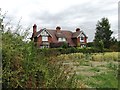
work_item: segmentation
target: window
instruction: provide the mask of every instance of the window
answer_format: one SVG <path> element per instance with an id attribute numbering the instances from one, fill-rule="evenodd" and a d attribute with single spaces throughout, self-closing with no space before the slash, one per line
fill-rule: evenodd
<path id="1" fill-rule="evenodd" d="M 64 38 L 58 38 L 58 41 L 62 42 L 67 40 Z"/>
<path id="2" fill-rule="evenodd" d="M 84 37 L 81 37 L 81 40 L 84 40 Z"/>
<path id="3" fill-rule="evenodd" d="M 82 35 L 80 38 L 80 42 L 84 42 L 84 37 Z"/>
<path id="4" fill-rule="evenodd" d="M 81 45 L 82 48 L 87 46 L 85 46 L 85 45 Z"/>
<path id="5" fill-rule="evenodd" d="M 48 37 L 46 36 L 42 36 L 42 41 L 48 41 Z"/>
<path id="6" fill-rule="evenodd" d="M 49 48 L 49 45 L 43 45 L 41 46 L 39 47 L 41 48 Z"/>

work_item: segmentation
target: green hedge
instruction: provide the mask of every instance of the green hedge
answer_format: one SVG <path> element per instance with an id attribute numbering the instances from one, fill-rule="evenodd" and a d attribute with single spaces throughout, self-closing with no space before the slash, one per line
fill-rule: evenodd
<path id="1" fill-rule="evenodd" d="M 38 52 L 44 54 L 44 55 L 49 57 L 50 56 L 54 56 L 62 54 L 76 53 L 98 53 L 103 52 L 103 51 L 99 50 L 101 49 L 95 48 L 88 48 L 90 47 L 86 48 L 79 48 L 71 47 L 69 48 L 50 48 L 38 49 Z M 112 52 L 112 50 L 106 49 L 104 49 L 104 52 L 106 52 Z"/>

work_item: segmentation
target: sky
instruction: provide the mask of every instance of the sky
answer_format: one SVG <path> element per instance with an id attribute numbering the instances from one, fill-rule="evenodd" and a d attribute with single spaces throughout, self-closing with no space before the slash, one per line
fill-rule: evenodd
<path id="1" fill-rule="evenodd" d="M 32 32 L 32 26 L 35 24 L 37 24 L 37 31 L 38 31 L 43 28 L 54 29 L 57 27 L 55 26 L 59 26 L 63 29 L 68 30 L 75 32 L 76 28 L 80 27 L 79 28 L 88 36 L 88 42 L 89 42 L 93 41 L 96 30 L 95 30 L 97 22 L 101 20 L 101 18 L 106 17 L 108 18 L 111 25 L 111 30 L 114 32 L 112 36 L 116 36 L 114 37 L 118 38 L 118 4 L 119 0 L 0 0 L 0 8 L 1 8 L 3 12 L 7 12 L 6 15 L 4 22 L 4 23 L 11 22 L 12 26 L 16 26 L 19 21 L 23 28 L 27 28 L 30 27 L 29 33 L 30 32 L 29 36 L 31 36 Z"/>

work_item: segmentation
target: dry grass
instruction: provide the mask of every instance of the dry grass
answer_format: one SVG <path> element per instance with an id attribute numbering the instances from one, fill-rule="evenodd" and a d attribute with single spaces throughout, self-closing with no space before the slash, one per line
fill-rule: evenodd
<path id="1" fill-rule="evenodd" d="M 117 86 L 117 81 L 118 83 L 116 76 L 117 76 L 118 62 L 118 54 L 120 53 L 116 52 L 107 52 L 105 53 L 86 54 L 80 53 L 64 54 L 57 57 L 58 58 L 63 60 L 64 65 L 68 65 L 72 68 L 73 68 L 76 73 L 76 77 L 78 81 L 79 81 L 78 86 L 79 87 L 83 88 L 88 87 L 88 88 L 95 87 L 108 88 L 106 87 L 112 88 L 116 88 Z M 64 63 L 65 61 L 66 63 L 66 64 Z M 104 85 L 105 84 L 107 85 Z"/>

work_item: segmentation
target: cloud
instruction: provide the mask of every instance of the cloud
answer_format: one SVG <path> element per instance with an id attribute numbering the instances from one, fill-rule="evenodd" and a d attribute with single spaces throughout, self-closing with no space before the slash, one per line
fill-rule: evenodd
<path id="1" fill-rule="evenodd" d="M 50 0 L 52 1 L 44 0 L 36 0 L 32 1 L 26 0 L 22 0 L 18 1 L 14 0 L 12 1 L 8 1 L 9 4 L 6 4 L 9 6 L 4 6 L 4 4 L 1 6 L 4 7 L 6 9 L 8 9 L 8 17 L 14 17 L 13 18 L 15 23 L 14 24 L 22 17 L 22 20 L 21 20 L 23 27 L 26 27 L 30 25 L 32 30 L 32 26 L 35 22 L 38 26 L 38 30 L 41 28 L 53 28 L 53 29 L 58 25 L 62 27 L 62 29 L 67 29 L 73 31 L 75 31 L 75 28 L 80 27 L 88 36 L 88 40 L 91 41 L 93 40 L 95 32 L 95 29 L 97 21 L 104 17 L 107 17 L 109 20 L 111 24 L 111 28 L 114 32 L 116 34 L 118 30 L 117 31 L 118 25 L 118 6 L 117 8 L 118 1 L 110 0 L 94 0 L 92 3 L 91 0 L 86 0 L 82 1 L 78 0 Z M 7 0 L 2 1 L 5 3 Z M 11 4 L 10 4 L 11 2 L 15 2 Z M 32 31 L 31 29 L 30 33 Z M 10 18 L 6 18 L 8 19 Z"/>

